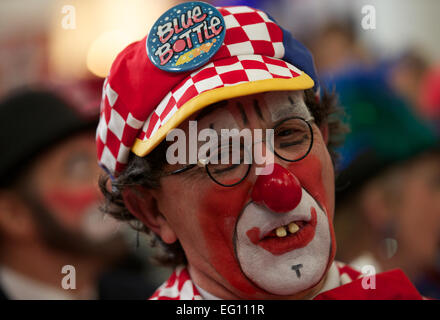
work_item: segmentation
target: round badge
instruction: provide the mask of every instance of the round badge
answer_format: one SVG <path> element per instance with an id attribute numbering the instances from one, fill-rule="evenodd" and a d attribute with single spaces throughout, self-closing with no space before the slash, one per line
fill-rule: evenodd
<path id="1" fill-rule="evenodd" d="M 193 70 L 207 63 L 214 54 L 218 51 L 224 40 L 226 29 L 225 23 L 222 15 L 216 8 L 209 4 L 202 2 L 187 2 L 178 5 L 170 9 L 161 16 L 154 24 L 148 36 L 146 44 L 147 54 L 152 63 L 159 68 L 165 71 L 178 72 Z"/>

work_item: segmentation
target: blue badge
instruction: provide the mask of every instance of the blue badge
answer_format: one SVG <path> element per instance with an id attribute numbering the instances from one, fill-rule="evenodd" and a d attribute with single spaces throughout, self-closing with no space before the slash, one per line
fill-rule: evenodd
<path id="1" fill-rule="evenodd" d="M 154 24 L 148 36 L 146 45 L 148 57 L 155 66 L 165 71 L 178 72 L 193 70 L 202 66 L 208 62 L 214 54 L 218 51 L 224 40 L 226 32 L 226 26 L 222 15 L 216 8 L 209 4 L 202 2 L 187 2 L 178 5 L 170 9 L 161 16 Z"/>

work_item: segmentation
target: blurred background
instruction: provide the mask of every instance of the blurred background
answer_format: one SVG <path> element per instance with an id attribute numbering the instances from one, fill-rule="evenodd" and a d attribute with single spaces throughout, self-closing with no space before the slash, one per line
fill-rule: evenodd
<path id="1" fill-rule="evenodd" d="M 438 145 L 440 130 L 440 44 L 438 40 L 440 0 L 258 0 L 216 1 L 207 1 L 217 6 L 230 5 L 249 5 L 264 10 L 312 51 L 321 81 L 321 90 L 336 91 L 343 111 L 339 116 L 351 128 L 344 144 L 339 149 L 335 222 L 338 245 L 338 259 L 358 266 L 373 265 L 377 272 L 401 267 L 425 295 L 440 299 L 440 154 Z M 81 207 L 85 213 L 73 214 L 58 204 L 86 202 L 96 185 L 90 177 L 97 177 L 99 171 L 93 156 L 93 129 L 88 124 L 97 122 L 102 83 L 117 53 L 130 43 L 145 36 L 157 18 L 169 8 L 183 1 L 171 0 L 1 0 L 0 5 L 0 100 L 10 109 L 3 117 L 1 133 L 6 138 L 12 131 L 24 135 L 24 130 L 13 129 L 19 116 L 38 123 L 28 135 L 46 125 L 37 115 L 52 110 L 38 111 L 37 103 L 65 104 L 79 115 L 75 130 L 75 141 L 67 137 L 67 132 L 48 131 L 40 146 L 50 143 L 52 153 L 60 159 L 58 164 L 46 162 L 39 149 L 30 154 L 16 153 L 23 158 L 35 157 L 37 165 L 11 169 L 19 172 L 4 180 L 0 197 L 0 284 L 7 298 L 36 297 L 28 292 L 45 292 L 44 298 L 146 298 L 172 271 L 157 266 L 148 259 L 155 253 L 149 247 L 147 238 L 124 226 L 111 222 L 106 230 L 118 230 L 119 238 L 111 251 L 101 255 L 96 251 L 80 255 L 74 245 L 70 247 L 77 263 L 88 276 L 79 282 L 80 294 L 66 296 L 51 289 L 60 282 L 60 270 L 54 279 L 49 270 L 59 270 L 71 257 L 61 257 L 51 252 L 54 238 L 48 237 L 37 244 L 35 240 L 43 227 L 31 224 L 37 219 L 11 200 L 11 189 L 30 197 L 32 205 L 43 205 L 60 213 L 55 218 L 58 234 L 84 235 L 88 232 L 92 235 L 83 237 L 100 248 L 107 239 L 101 226 L 86 224 L 93 216 L 86 205 Z M 29 196 L 20 183 L 32 178 L 42 190 Z M 61 173 L 49 183 L 40 177 L 49 172 L 56 175 L 57 164 Z M 28 268 L 32 261 L 41 261 L 32 268 L 42 269 L 34 274 Z M 26 148 L 19 139 L 13 143 L 17 151 Z M 22 214 L 6 215 L 13 208 Z M 65 188 L 63 195 L 52 192 Z M 67 155 L 76 154 L 73 150 L 81 155 L 73 158 Z M 87 203 L 99 204 L 99 199 Z M 56 142 L 50 135 L 59 137 Z M 13 112 L 23 109 L 19 115 Z"/>

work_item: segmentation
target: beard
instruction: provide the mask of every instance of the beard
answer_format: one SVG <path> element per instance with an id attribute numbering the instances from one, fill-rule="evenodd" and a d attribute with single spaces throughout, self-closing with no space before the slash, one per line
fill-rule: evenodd
<path id="1" fill-rule="evenodd" d="M 23 199 L 30 209 L 39 236 L 45 245 L 51 249 L 86 258 L 90 257 L 114 260 L 126 253 L 128 249 L 123 237 L 119 232 L 116 232 L 116 228 L 104 230 L 99 228 L 99 223 L 104 223 L 102 220 L 102 214 L 99 210 L 98 206 L 91 207 L 84 215 L 85 219 L 84 227 L 77 230 L 64 226 L 33 191 L 28 190 L 22 193 Z"/>

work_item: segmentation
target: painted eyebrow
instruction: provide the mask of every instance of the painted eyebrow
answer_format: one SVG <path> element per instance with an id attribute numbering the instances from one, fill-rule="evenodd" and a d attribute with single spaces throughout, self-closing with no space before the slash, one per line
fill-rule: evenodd
<path id="1" fill-rule="evenodd" d="M 241 114 L 241 115 L 243 122 L 245 125 L 248 124 L 248 119 L 243 107 L 243 104 L 242 103 L 238 101 L 237 104 L 237 106 Z"/>
<path id="2" fill-rule="evenodd" d="M 264 120 L 261 109 L 260 108 L 259 103 L 257 99 L 254 99 L 253 101 L 253 105 L 254 109 L 258 116 L 261 120 Z"/>

